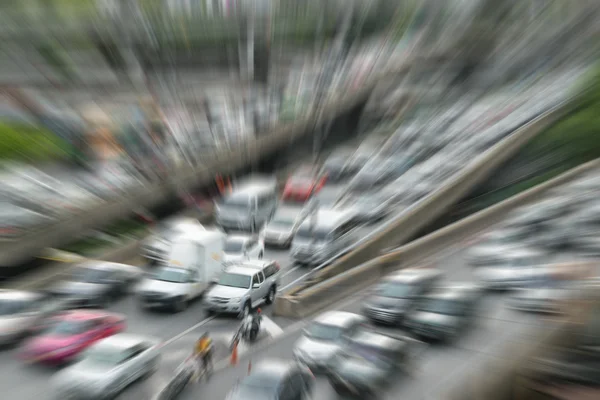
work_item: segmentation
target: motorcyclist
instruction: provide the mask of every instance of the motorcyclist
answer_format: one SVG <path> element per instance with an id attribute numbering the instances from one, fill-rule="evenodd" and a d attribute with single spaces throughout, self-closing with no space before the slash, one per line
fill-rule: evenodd
<path id="1" fill-rule="evenodd" d="M 258 333 L 262 319 L 261 310 L 259 307 L 255 312 L 250 312 L 246 317 L 243 322 L 242 329 L 244 329 L 244 333 L 249 335 L 249 339 L 255 339 Z"/>
<path id="2" fill-rule="evenodd" d="M 212 340 L 209 336 L 207 331 L 197 340 L 194 350 L 194 353 L 197 359 L 200 368 L 204 368 L 206 371 L 212 364 Z"/>

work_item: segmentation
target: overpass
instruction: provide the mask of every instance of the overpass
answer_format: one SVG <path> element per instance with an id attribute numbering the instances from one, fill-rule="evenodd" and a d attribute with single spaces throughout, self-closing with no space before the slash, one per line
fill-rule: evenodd
<path id="1" fill-rule="evenodd" d="M 107 202 L 99 206 L 68 217 L 18 239 L 0 242 L 0 266 L 13 267 L 39 255 L 43 249 L 58 247 L 66 244 L 89 230 L 103 227 L 113 221 L 130 216 L 137 208 L 153 208 L 171 199 L 175 199 L 182 190 L 189 190 L 210 184 L 216 174 L 229 174 L 242 173 L 253 167 L 269 162 L 273 163 L 295 144 L 303 140 L 311 140 L 315 131 L 331 124 L 343 124 L 356 127 L 359 117 L 371 94 L 385 76 L 407 74 L 413 66 L 431 59 L 417 54 L 402 65 L 386 71 L 368 81 L 352 95 L 342 94 L 326 102 L 323 107 L 316 108 L 307 116 L 292 123 L 280 126 L 257 138 L 232 149 L 227 149 L 213 155 L 201 165 L 180 167 L 169 174 L 170 178 L 165 181 L 133 187 L 121 198 Z M 431 57 L 434 62 L 441 58 Z"/>

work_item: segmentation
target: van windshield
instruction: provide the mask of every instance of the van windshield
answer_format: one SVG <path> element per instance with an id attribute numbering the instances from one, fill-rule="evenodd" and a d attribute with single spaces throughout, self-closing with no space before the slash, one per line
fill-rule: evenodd
<path id="1" fill-rule="evenodd" d="M 155 275 L 155 279 L 161 281 L 175 283 L 184 283 L 188 281 L 189 276 L 189 272 L 184 269 L 168 268 L 161 268 Z"/>
<path id="2" fill-rule="evenodd" d="M 306 224 L 301 226 L 296 234 L 297 237 L 303 239 L 308 240 L 313 239 L 319 241 L 324 241 L 327 239 L 328 231 L 318 227 L 319 226 L 312 228 L 311 224 Z"/>

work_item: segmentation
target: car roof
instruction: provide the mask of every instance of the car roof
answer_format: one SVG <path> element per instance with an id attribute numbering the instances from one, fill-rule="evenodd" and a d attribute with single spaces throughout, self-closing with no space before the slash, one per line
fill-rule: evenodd
<path id="1" fill-rule="evenodd" d="M 316 212 L 316 222 L 317 220 L 316 226 L 323 227 L 327 229 L 332 228 L 342 222 L 346 220 L 350 219 L 350 212 L 336 209 L 327 209 L 319 208 Z M 305 220 L 304 224 L 308 224 L 312 223 L 312 218 L 310 217 Z"/>
<path id="2" fill-rule="evenodd" d="M 273 260 L 260 259 L 250 259 L 248 260 L 244 260 L 236 263 L 230 266 L 236 266 L 252 268 L 257 269 L 261 269 L 274 262 Z"/>
<path id="3" fill-rule="evenodd" d="M 226 240 L 228 241 L 232 241 L 237 242 L 235 241 L 245 242 L 249 241 L 252 237 L 249 235 L 238 234 L 234 234 L 232 235 L 228 235 Z"/>
<path id="4" fill-rule="evenodd" d="M 111 271 L 131 267 L 125 264 L 99 260 L 87 260 L 78 264 L 78 268 L 89 269 Z"/>
<path id="5" fill-rule="evenodd" d="M 423 279 L 437 277 L 441 276 L 442 272 L 438 269 L 432 268 L 426 267 L 428 268 L 410 268 L 395 272 L 385 277 L 384 280 L 396 282 L 413 283 Z"/>
<path id="6" fill-rule="evenodd" d="M 315 324 L 316 323 L 333 326 L 341 327 L 345 327 L 349 325 L 354 321 L 365 320 L 362 316 L 353 313 L 341 311 L 328 311 L 317 316 L 314 320 Z"/>
<path id="7" fill-rule="evenodd" d="M 249 276 L 253 276 L 256 272 L 256 267 L 246 266 L 241 266 L 238 264 L 234 264 L 236 265 L 228 266 L 225 272 L 229 273 L 242 275 Z"/>
<path id="8" fill-rule="evenodd" d="M 351 341 L 356 344 L 363 345 L 370 347 L 375 347 L 383 349 L 396 349 L 404 345 L 405 343 L 402 339 L 390 336 L 373 330 L 367 329 L 360 329 L 356 334 L 352 336 Z"/>
<path id="9" fill-rule="evenodd" d="M 282 206 L 277 209 L 275 213 L 274 217 L 281 216 L 286 216 L 296 217 L 300 215 L 303 212 L 304 208 L 302 207 Z"/>
<path id="10" fill-rule="evenodd" d="M 120 333 L 110 336 L 99 341 L 95 346 L 102 348 L 115 349 L 121 351 L 132 347 L 142 343 L 149 342 L 158 342 L 157 339 L 140 335 L 128 333 Z"/>
<path id="11" fill-rule="evenodd" d="M 35 292 L 16 290 L 4 289 L 0 289 L 0 300 L 32 300 L 39 299 L 43 297 L 41 294 Z"/>
<path id="12" fill-rule="evenodd" d="M 290 369 L 294 367 L 294 363 L 290 361 L 286 360 L 276 359 L 263 359 L 254 368 L 251 375 L 246 379 L 250 378 L 257 379 L 275 384 L 279 381 L 279 379 L 288 373 Z"/>
<path id="13" fill-rule="evenodd" d="M 76 321 L 84 321 L 115 315 L 102 310 L 70 310 L 62 313 L 57 317 L 63 320 Z"/>
<path id="14" fill-rule="evenodd" d="M 452 284 L 447 286 L 443 286 L 436 288 L 431 292 L 425 295 L 424 297 L 427 298 L 445 300 L 454 300 L 463 298 L 468 297 L 473 294 L 478 292 L 479 288 L 475 285 L 467 283 L 462 284 L 460 283 Z"/>

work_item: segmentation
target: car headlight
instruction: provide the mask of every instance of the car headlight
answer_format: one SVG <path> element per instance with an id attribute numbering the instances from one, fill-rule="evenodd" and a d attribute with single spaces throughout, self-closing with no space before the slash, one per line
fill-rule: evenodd
<path id="1" fill-rule="evenodd" d="M 236 303 L 241 302 L 242 298 L 237 297 L 239 298 L 234 298 L 230 299 L 230 302 L 232 302 Z"/>

